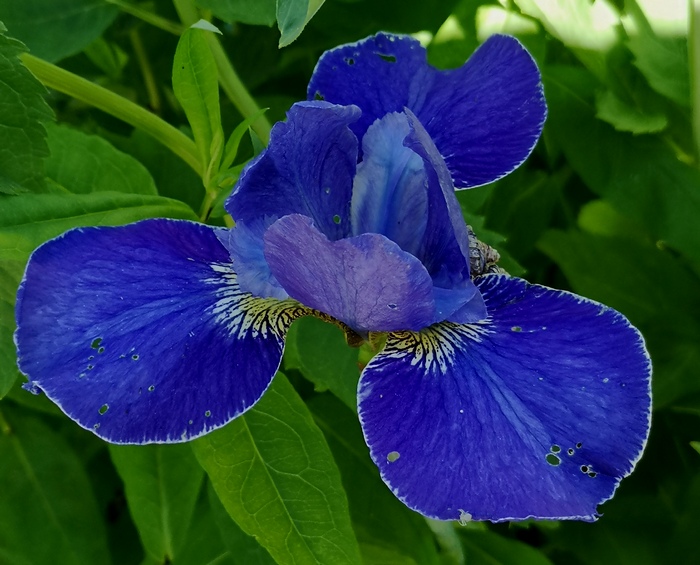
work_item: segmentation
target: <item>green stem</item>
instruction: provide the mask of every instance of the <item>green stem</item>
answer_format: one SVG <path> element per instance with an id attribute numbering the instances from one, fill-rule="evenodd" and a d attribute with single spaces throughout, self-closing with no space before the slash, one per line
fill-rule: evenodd
<path id="1" fill-rule="evenodd" d="M 152 12 L 140 8 L 122 0 L 105 0 L 106 2 L 117 6 L 120 10 L 169 33 L 180 36 L 184 31 L 183 26 L 175 22 L 168 20 L 157 15 Z"/>
<path id="2" fill-rule="evenodd" d="M 214 34 L 207 34 L 207 38 L 218 68 L 219 82 L 223 91 L 245 119 L 259 112 L 259 107 L 246 88 L 236 73 L 221 44 L 218 37 Z M 191 0 L 173 0 L 174 5 L 183 23 L 189 26 L 201 19 L 199 13 Z M 266 145 L 269 140 L 271 125 L 263 113 L 251 124 L 251 128 Z"/>
<path id="3" fill-rule="evenodd" d="M 149 101 L 149 105 L 156 114 L 160 114 L 161 108 L 161 104 L 160 97 L 156 81 L 153 74 L 148 55 L 144 47 L 137 27 L 133 27 L 129 33 L 130 40 L 143 77 Z"/>
<path id="4" fill-rule="evenodd" d="M 97 108 L 149 134 L 184 160 L 198 175 L 202 176 L 202 168 L 195 143 L 187 136 L 160 118 L 142 107 L 98 85 L 25 52 L 21 57 L 24 64 L 44 85 Z"/>
<path id="5" fill-rule="evenodd" d="M 700 28 L 700 0 L 690 0 L 689 34 L 688 41 L 691 89 L 692 125 L 696 163 L 700 164 Z"/>

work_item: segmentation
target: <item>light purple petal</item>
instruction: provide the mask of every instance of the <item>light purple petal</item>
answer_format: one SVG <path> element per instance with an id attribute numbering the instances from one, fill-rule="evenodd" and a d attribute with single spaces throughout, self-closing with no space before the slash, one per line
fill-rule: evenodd
<path id="1" fill-rule="evenodd" d="M 440 72 L 427 64 L 425 50 L 412 38 L 381 33 L 357 43 L 339 47 L 327 52 L 321 57 L 309 84 L 308 98 L 320 97 L 336 104 L 355 104 L 362 109 L 362 117 L 350 127 L 360 138 L 375 120 L 390 112 L 401 111 L 405 105 L 418 116 L 446 161 L 457 188 L 477 186 L 493 181 L 509 173 L 525 160 L 534 147 L 541 132 L 546 115 L 546 106 L 539 72 L 533 59 L 515 38 L 504 36 L 491 36 L 461 68 Z"/>
<path id="2" fill-rule="evenodd" d="M 489 320 L 475 325 L 439 324 L 419 333 L 403 332 L 390 335 L 385 349 L 371 361 L 362 374 L 359 389 L 359 412 L 367 444 L 385 482 L 406 505 L 428 516 L 448 521 L 469 515 L 476 520 L 499 521 L 530 518 L 595 520 L 598 505 L 611 497 L 620 480 L 631 472 L 647 440 L 650 420 L 650 361 L 640 335 L 621 314 L 600 304 L 569 293 L 556 291 L 499 274 L 476 279 L 489 311 Z"/>
<path id="3" fill-rule="evenodd" d="M 269 147 L 244 170 L 235 191 L 226 203 L 226 208 L 235 221 L 249 225 L 256 220 L 266 217 L 279 218 L 285 215 L 298 213 L 312 218 L 322 232 L 333 241 L 350 234 L 350 205 L 353 179 L 355 174 L 359 142 L 347 126 L 359 117 L 359 108 L 338 106 L 320 102 L 303 102 L 295 104 L 289 111 L 286 122 L 279 122 L 273 127 Z"/>
<path id="4" fill-rule="evenodd" d="M 368 234 L 331 242 L 313 226 L 311 219 L 298 215 L 290 215 L 279 220 L 268 229 L 265 235 L 265 255 L 273 274 L 290 296 L 305 305 L 330 315 L 343 322 L 359 333 L 371 331 L 391 331 L 401 329 L 419 329 L 432 323 L 434 316 L 431 278 L 419 261 L 382 235 Z"/>
<path id="5" fill-rule="evenodd" d="M 114 443 L 181 442 L 220 427 L 252 406 L 268 387 L 280 363 L 284 337 L 296 303 L 257 299 L 239 290 L 228 252 L 219 242 L 214 229 L 191 222 L 168 220 L 148 220 L 122 227 L 74 229 L 38 248 L 30 259 L 17 299 L 17 340 L 19 365 L 35 390 L 40 389 L 79 425 Z"/>
<path id="6" fill-rule="evenodd" d="M 362 141 L 364 160 L 359 164 L 354 182 L 352 198 L 352 220 L 353 234 L 376 233 L 384 235 L 396 243 L 405 251 L 415 255 L 421 246 L 428 219 L 428 202 L 427 179 L 422 158 L 410 148 L 404 146 L 404 141 L 411 131 L 405 113 L 390 113 L 370 126 Z"/>

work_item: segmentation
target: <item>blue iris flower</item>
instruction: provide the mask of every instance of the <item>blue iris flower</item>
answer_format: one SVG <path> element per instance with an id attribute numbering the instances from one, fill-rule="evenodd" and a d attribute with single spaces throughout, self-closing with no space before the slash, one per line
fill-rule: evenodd
<path id="1" fill-rule="evenodd" d="M 358 389 L 358 411 L 366 442 L 385 482 L 405 504 L 429 517 L 451 520 L 467 517 L 497 521 L 534 517 L 595 520 L 598 504 L 608 499 L 639 458 L 647 438 L 650 419 L 650 363 L 640 333 L 618 312 L 579 296 L 531 284 L 506 275 L 470 273 L 470 238 L 453 191 L 497 180 L 517 167 L 530 153 L 542 131 L 546 110 L 539 72 L 529 54 L 513 37 L 493 36 L 461 68 L 440 72 L 427 64 L 423 47 L 409 37 L 382 34 L 324 53 L 309 84 L 309 101 L 293 105 L 286 120 L 273 128 L 269 147 L 247 167 L 226 207 L 238 224 L 230 231 L 190 222 L 156 219 L 125 226 L 75 229 L 43 245 L 32 255 L 17 298 L 19 365 L 35 390 L 41 390 L 76 422 L 112 443 L 184 442 L 218 428 L 249 409 L 264 394 L 280 364 L 287 327 L 299 316 L 315 315 L 334 320 L 354 336 L 387 331 L 386 347 L 363 369 Z"/>

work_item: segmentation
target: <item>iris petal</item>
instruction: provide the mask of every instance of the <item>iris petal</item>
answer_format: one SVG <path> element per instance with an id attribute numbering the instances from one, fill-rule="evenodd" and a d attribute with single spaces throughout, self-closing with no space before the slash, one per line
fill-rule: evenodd
<path id="1" fill-rule="evenodd" d="M 425 51 L 415 39 L 380 33 L 370 38 L 326 52 L 319 61 L 309 84 L 308 98 L 320 97 L 336 104 L 355 104 L 362 109 L 362 117 L 350 127 L 360 138 L 375 120 L 390 112 L 401 111 L 405 105 L 416 114 L 445 159 L 457 187 L 466 188 L 491 182 L 509 173 L 525 160 L 534 147 L 543 127 L 546 111 L 540 75 L 533 59 L 515 38 L 504 36 L 491 36 L 461 68 L 445 71 L 436 70 L 427 63 Z"/>
<path id="2" fill-rule="evenodd" d="M 391 331 L 399 329 L 419 329 L 432 323 L 434 316 L 434 304 L 432 296 L 432 282 L 426 270 L 416 258 L 400 249 L 396 244 L 379 234 L 364 234 L 334 242 L 330 241 L 314 227 L 310 219 L 300 215 L 290 215 L 279 220 L 268 229 L 265 235 L 265 255 L 274 275 L 289 295 L 305 305 L 331 315 L 359 333 L 371 331 Z"/>
<path id="3" fill-rule="evenodd" d="M 359 389 L 359 412 L 366 441 L 386 483 L 405 504 L 432 518 L 455 520 L 466 514 L 477 520 L 499 521 L 532 517 L 558 519 L 574 518 L 592 521 L 597 517 L 597 505 L 611 497 L 620 480 L 630 473 L 647 439 L 650 414 L 650 362 L 639 333 L 618 312 L 590 300 L 504 276 L 492 275 L 476 279 L 491 318 L 475 325 L 438 324 L 419 333 L 403 332 L 390 335 L 385 349 L 371 361 L 362 374 Z"/>
<path id="4" fill-rule="evenodd" d="M 349 235 L 350 223 L 349 218 L 353 178 L 355 174 L 359 142 L 347 126 L 359 117 L 359 109 L 352 106 L 337 106 L 320 102 L 302 102 L 294 105 L 288 112 L 286 122 L 279 122 L 273 127 L 269 147 L 244 170 L 235 191 L 226 203 L 226 208 L 235 221 L 248 225 L 264 217 L 280 218 L 285 215 L 298 213 L 310 217 L 324 234 L 333 241 Z"/>
<path id="5" fill-rule="evenodd" d="M 269 386 L 281 360 L 284 334 L 293 317 L 302 313 L 295 302 L 257 299 L 239 291 L 229 255 L 212 228 L 189 222 L 169 220 L 149 220 L 123 227 L 75 229 L 43 245 L 32 254 L 18 297 L 16 338 L 20 368 L 29 377 L 32 388 L 39 389 L 82 426 L 113 443 L 179 442 L 191 439 L 219 427 L 251 407 Z"/>

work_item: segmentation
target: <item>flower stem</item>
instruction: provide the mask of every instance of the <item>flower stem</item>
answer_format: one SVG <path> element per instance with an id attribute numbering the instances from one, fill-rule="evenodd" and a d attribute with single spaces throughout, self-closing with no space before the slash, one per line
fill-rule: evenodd
<path id="1" fill-rule="evenodd" d="M 138 29 L 135 27 L 129 31 L 129 37 L 143 77 L 149 101 L 149 105 L 156 114 L 160 114 L 161 108 L 161 102 L 158 89 L 146 50 L 144 48 Z"/>
<path id="2" fill-rule="evenodd" d="M 180 157 L 201 176 L 202 168 L 195 143 L 187 136 L 157 116 L 140 106 L 104 88 L 81 77 L 27 53 L 21 56 L 24 65 L 47 87 L 56 90 L 97 108 L 149 134 Z"/>
<path id="3" fill-rule="evenodd" d="M 259 107 L 238 76 L 223 48 L 216 34 L 207 34 L 207 40 L 217 65 L 219 76 L 219 82 L 223 91 L 245 119 L 259 112 Z M 199 12 L 191 0 L 173 0 L 174 5 L 183 23 L 188 26 L 199 21 Z M 271 126 L 265 115 L 261 114 L 250 126 L 266 145 L 269 140 Z"/>
<path id="4" fill-rule="evenodd" d="M 105 0 L 106 2 L 117 6 L 120 10 L 156 27 L 162 30 L 175 35 L 181 35 L 184 31 L 183 26 L 177 23 L 161 17 L 154 13 L 129 3 L 122 0 Z"/>

